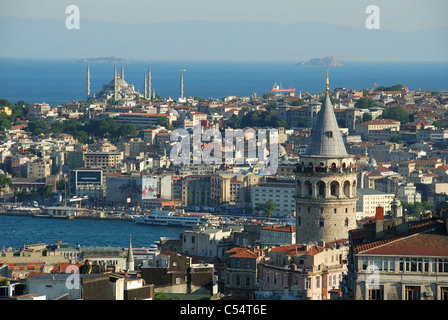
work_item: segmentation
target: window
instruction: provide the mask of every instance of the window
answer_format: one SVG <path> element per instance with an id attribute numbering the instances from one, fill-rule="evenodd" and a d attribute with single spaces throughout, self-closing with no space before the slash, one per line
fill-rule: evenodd
<path id="1" fill-rule="evenodd" d="M 369 300 L 383 300 L 384 295 L 383 294 L 383 289 L 381 288 L 379 289 L 369 289 Z"/>
<path id="2" fill-rule="evenodd" d="M 320 288 L 320 278 L 318 275 L 316 278 L 316 288 Z"/>
<path id="3" fill-rule="evenodd" d="M 349 225 L 349 221 L 347 217 L 345 220 L 345 226 L 348 226 Z"/>
<path id="4" fill-rule="evenodd" d="M 448 287 L 441 287 L 440 290 L 440 300 L 448 301 Z"/>
<path id="5" fill-rule="evenodd" d="M 240 260 L 238 260 L 240 259 L 236 260 L 236 267 L 239 268 L 240 268 Z"/>
<path id="6" fill-rule="evenodd" d="M 324 220 L 325 219 L 321 218 L 319 220 L 319 227 L 324 227 Z"/>
<path id="7" fill-rule="evenodd" d="M 246 268 L 250 268 L 250 260 L 246 260 Z"/>
<path id="8" fill-rule="evenodd" d="M 406 286 L 405 289 L 405 300 L 420 300 L 420 287 L 416 286 Z"/>
<path id="9" fill-rule="evenodd" d="M 448 273 L 448 259 L 438 259 L 438 272 L 441 273 Z"/>
<path id="10" fill-rule="evenodd" d="M 305 281 L 305 288 L 306 290 L 311 289 L 311 278 L 307 278 Z"/>

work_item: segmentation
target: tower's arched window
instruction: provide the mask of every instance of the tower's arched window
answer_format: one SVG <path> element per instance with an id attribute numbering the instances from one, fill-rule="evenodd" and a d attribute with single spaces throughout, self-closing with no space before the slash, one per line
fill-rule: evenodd
<path id="1" fill-rule="evenodd" d="M 350 183 L 349 181 L 345 181 L 343 185 L 343 190 L 344 196 L 349 197 L 350 197 Z"/>
<path id="2" fill-rule="evenodd" d="M 321 197 L 325 197 L 325 183 L 323 181 L 318 181 L 316 184 L 317 189 L 318 187 L 318 196 Z"/>
<path id="3" fill-rule="evenodd" d="M 311 182 L 307 180 L 306 182 L 305 180 L 305 186 L 309 196 L 312 196 L 313 193 L 312 184 Z"/>
<path id="4" fill-rule="evenodd" d="M 332 196 L 340 197 L 339 196 L 339 182 L 335 181 L 333 181 L 332 183 L 331 181 L 330 187 L 330 191 Z"/>
<path id="5" fill-rule="evenodd" d="M 348 226 L 349 225 L 349 221 L 347 217 L 345 220 L 345 226 Z"/>

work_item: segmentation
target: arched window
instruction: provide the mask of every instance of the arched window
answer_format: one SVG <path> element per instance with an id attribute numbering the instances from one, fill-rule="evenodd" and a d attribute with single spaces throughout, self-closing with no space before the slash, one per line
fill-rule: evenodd
<path id="1" fill-rule="evenodd" d="M 339 182 L 335 181 L 334 181 L 332 182 L 331 182 L 330 186 L 330 190 L 331 196 L 334 196 L 339 197 Z"/>
<path id="2" fill-rule="evenodd" d="M 312 184 L 311 182 L 307 180 L 306 182 L 305 180 L 305 185 L 308 195 L 308 196 L 312 196 L 313 194 Z"/>
<path id="3" fill-rule="evenodd" d="M 349 221 L 347 217 L 345 220 L 345 225 L 346 227 L 349 226 Z"/>
<path id="4" fill-rule="evenodd" d="M 350 197 L 350 183 L 349 181 L 345 181 L 343 185 L 343 190 L 344 196 L 349 197 Z"/>
<path id="5" fill-rule="evenodd" d="M 318 195 L 319 197 L 323 197 L 327 196 L 325 194 L 325 183 L 322 181 L 318 181 L 316 184 L 316 186 L 318 191 Z"/>

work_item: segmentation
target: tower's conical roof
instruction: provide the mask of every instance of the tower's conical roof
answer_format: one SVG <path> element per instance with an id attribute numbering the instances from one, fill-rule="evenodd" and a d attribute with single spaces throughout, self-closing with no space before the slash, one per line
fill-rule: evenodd
<path id="1" fill-rule="evenodd" d="M 327 84 L 325 98 L 317 117 L 305 155 L 312 156 L 343 157 L 348 156 L 339 127 L 337 122 L 332 103 L 331 102 L 328 90 L 328 69 L 327 71 Z"/>

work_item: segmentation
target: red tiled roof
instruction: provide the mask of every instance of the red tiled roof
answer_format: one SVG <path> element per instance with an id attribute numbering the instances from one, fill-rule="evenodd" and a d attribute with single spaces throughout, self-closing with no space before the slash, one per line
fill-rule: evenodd
<path id="1" fill-rule="evenodd" d="M 440 220 L 434 219 L 414 222 L 409 223 L 409 231 L 405 233 L 396 235 L 391 237 L 379 240 L 375 240 L 368 242 L 364 242 L 365 238 L 365 229 L 356 229 L 350 231 L 350 236 L 352 240 L 353 249 L 356 254 L 400 255 L 435 256 L 448 256 L 448 237 L 445 225 Z"/>

